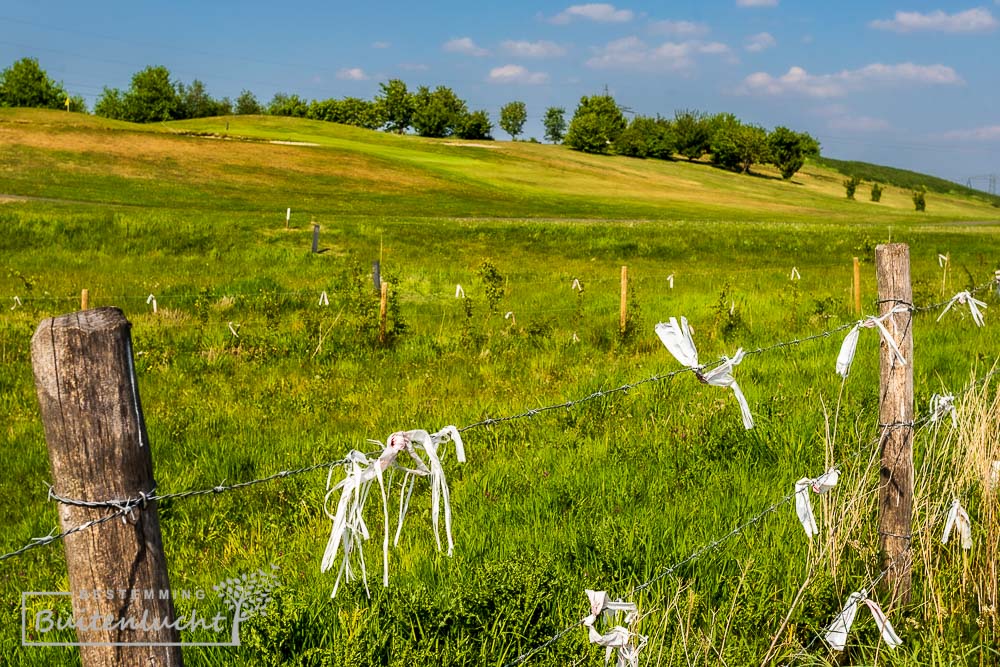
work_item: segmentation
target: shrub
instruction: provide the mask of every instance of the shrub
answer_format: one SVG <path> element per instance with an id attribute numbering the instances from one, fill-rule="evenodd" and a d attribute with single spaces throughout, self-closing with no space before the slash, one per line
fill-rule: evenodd
<path id="1" fill-rule="evenodd" d="M 925 195 L 925 191 L 926 190 L 922 189 L 912 191 L 912 199 L 914 203 L 916 211 L 921 212 L 925 211 L 926 207 Z"/>
<path id="2" fill-rule="evenodd" d="M 844 180 L 843 184 L 845 188 L 847 198 L 853 200 L 855 197 L 855 193 L 858 186 L 861 182 L 860 178 L 856 176 L 852 176 L 849 178 Z"/>
<path id="3" fill-rule="evenodd" d="M 873 183 L 871 190 L 871 201 L 876 202 L 880 202 L 881 196 L 882 196 L 883 188 L 877 183 Z"/>

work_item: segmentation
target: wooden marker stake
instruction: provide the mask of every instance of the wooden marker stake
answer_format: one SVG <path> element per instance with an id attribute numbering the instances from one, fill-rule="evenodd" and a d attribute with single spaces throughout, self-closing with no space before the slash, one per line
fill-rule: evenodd
<path id="1" fill-rule="evenodd" d="M 862 312 L 861 297 L 861 286 L 860 282 L 861 278 L 860 271 L 860 263 L 858 257 L 853 257 L 853 269 L 854 273 L 853 284 L 853 288 L 854 306 L 856 314 L 860 316 Z"/>
<path id="2" fill-rule="evenodd" d="M 81 292 L 81 310 L 85 311 L 89 309 L 89 290 L 85 288 Z"/>
<path id="3" fill-rule="evenodd" d="M 380 295 L 379 326 L 379 343 L 384 343 L 386 334 L 387 302 L 388 283 L 383 282 L 381 285 Z"/>
<path id="4" fill-rule="evenodd" d="M 620 333 L 624 334 L 626 329 L 627 309 L 627 298 L 628 276 L 628 271 L 627 266 L 621 266 L 621 284 L 620 307 Z"/>

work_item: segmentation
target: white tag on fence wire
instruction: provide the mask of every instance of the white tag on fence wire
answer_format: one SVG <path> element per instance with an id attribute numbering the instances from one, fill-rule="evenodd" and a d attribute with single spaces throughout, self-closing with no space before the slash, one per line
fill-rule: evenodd
<path id="1" fill-rule="evenodd" d="M 149 294 L 146 301 L 147 305 L 152 304 L 152 309 L 154 314 L 157 313 L 157 304 L 155 296 L 153 294 Z"/>
<path id="2" fill-rule="evenodd" d="M 839 478 L 839 471 L 831 467 L 826 473 L 814 479 L 804 478 L 797 481 L 795 485 L 795 505 L 798 518 L 810 540 L 815 535 L 819 534 L 818 527 L 813 513 L 809 490 L 821 495 L 835 487 Z"/>
<path id="3" fill-rule="evenodd" d="M 843 609 L 827 629 L 824 638 L 835 651 L 843 651 L 846 645 L 847 639 L 856 616 L 859 605 L 864 604 L 870 609 L 878 627 L 882 638 L 890 648 L 896 648 L 903 642 L 894 631 L 890 623 L 878 604 L 867 596 L 867 592 L 863 589 L 850 594 Z"/>
<path id="4" fill-rule="evenodd" d="M 955 499 L 950 509 L 942 538 L 942 544 L 948 544 L 953 529 L 958 531 L 961 541 L 961 546 L 963 550 L 968 550 L 972 548 L 971 525 L 970 517 L 967 512 L 961 505 L 959 500 Z"/>
<path id="5" fill-rule="evenodd" d="M 698 354 L 686 318 L 682 316 L 679 323 L 676 318 L 671 317 L 667 323 L 657 323 L 655 330 L 658 336 L 673 356 L 683 365 L 691 368 L 702 382 L 714 386 L 731 387 L 739 405 L 744 426 L 748 431 L 754 427 L 753 419 L 744 395 L 732 374 L 733 368 L 743 360 L 744 353 L 741 347 L 732 358 L 723 357 L 723 363 L 712 370 L 702 373 L 698 360 Z"/>
<path id="6" fill-rule="evenodd" d="M 936 423 L 950 416 L 952 421 L 953 428 L 957 421 L 957 411 L 954 402 L 955 398 L 954 395 L 945 395 L 933 394 L 930 403 L 930 422 Z"/>
<path id="7" fill-rule="evenodd" d="M 894 314 L 908 312 L 908 308 L 898 304 L 893 309 L 881 316 L 872 316 L 860 321 L 849 331 L 842 344 L 836 363 L 836 371 L 843 379 L 848 376 L 856 351 L 860 328 L 877 328 L 888 346 L 902 365 L 906 365 L 906 361 L 898 347 L 893 337 L 885 327 L 884 322 Z"/>
<path id="8" fill-rule="evenodd" d="M 981 327 L 984 323 L 984 318 L 979 308 L 987 308 L 985 302 L 975 299 L 969 291 L 963 291 L 958 293 L 950 299 L 936 321 L 940 321 L 945 314 L 957 303 L 961 305 L 968 305 L 974 322 L 977 326 Z"/>
<path id="9" fill-rule="evenodd" d="M 801 276 L 797 268 L 793 266 L 791 272 L 790 276 L 790 280 L 800 280 Z"/>
<path id="10" fill-rule="evenodd" d="M 943 268 L 950 262 L 950 258 L 948 255 L 940 254 L 939 252 L 938 257 L 939 267 Z"/>
<path id="11" fill-rule="evenodd" d="M 426 477 L 431 483 L 431 522 L 438 548 L 442 549 L 438 520 L 443 505 L 448 554 L 452 555 L 454 547 L 451 529 L 452 521 L 449 491 L 438 453 L 440 445 L 450 441 L 455 443 L 457 459 L 461 462 L 465 461 L 464 444 L 458 431 L 454 426 L 449 426 L 432 435 L 422 430 L 392 433 L 379 457 L 373 460 L 358 452 L 352 452 L 348 457 L 346 478 L 331 488 L 332 469 L 327 481 L 327 491 L 323 509 L 332 521 L 331 535 L 322 560 L 321 571 L 325 572 L 333 566 L 339 552 L 343 550 L 343 558 L 334 587 L 332 597 L 336 595 L 341 579 L 348 581 L 354 578 L 350 563 L 353 552 L 357 552 L 367 592 L 367 582 L 362 543 L 371 537 L 363 518 L 363 509 L 373 482 L 378 482 L 381 497 L 384 529 L 383 542 L 383 585 L 388 587 L 388 554 L 390 529 L 388 503 L 392 489 L 387 487 L 384 477 L 385 470 L 402 471 L 404 475 L 400 491 L 397 528 L 395 532 L 394 545 L 398 543 L 417 477 Z M 331 514 L 328 508 L 330 496 L 338 489 L 341 493 L 336 512 Z M 414 467 L 409 468 L 399 464 L 398 456 L 403 450 L 409 454 Z M 427 464 L 421 456 L 421 451 L 427 458 Z"/>
<path id="12" fill-rule="evenodd" d="M 12 300 L 16 303 L 9 309 L 14 310 L 23 305 L 19 297 L 20 296 L 14 296 Z"/>
<path id="13" fill-rule="evenodd" d="M 636 633 L 622 625 L 616 625 L 603 634 L 594 627 L 602 616 L 609 621 L 619 613 L 625 613 L 624 623 L 630 627 L 637 619 L 638 613 L 635 603 L 619 601 L 609 602 L 605 591 L 595 591 L 587 589 L 586 593 L 589 601 L 591 614 L 581 621 L 588 629 L 589 642 L 605 648 L 605 663 L 609 661 L 613 653 L 617 651 L 616 667 L 637 667 L 639 654 L 648 641 L 647 637 Z"/>
<path id="14" fill-rule="evenodd" d="M 319 306 L 329 306 L 329 301 L 327 293 L 324 291 L 322 291 L 319 297 Z"/>
<path id="15" fill-rule="evenodd" d="M 672 289 L 674 288 L 674 274 L 670 274 L 667 278 L 668 284 L 669 284 L 669 288 Z"/>
<path id="16" fill-rule="evenodd" d="M 456 284 L 455 298 L 465 298 L 465 294 L 464 290 L 460 284 Z"/>
<path id="17" fill-rule="evenodd" d="M 235 338 L 239 338 L 238 332 L 239 325 L 234 325 L 234 322 L 230 321 L 228 323 L 228 327 L 231 333 Z"/>
<path id="18" fill-rule="evenodd" d="M 571 288 L 571 289 L 575 289 L 579 292 L 582 292 L 583 290 L 582 286 L 579 280 L 580 279 L 574 278 Z"/>

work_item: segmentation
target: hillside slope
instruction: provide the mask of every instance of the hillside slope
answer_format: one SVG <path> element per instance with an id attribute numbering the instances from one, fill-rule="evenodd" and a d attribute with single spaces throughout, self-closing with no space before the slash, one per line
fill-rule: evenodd
<path id="1" fill-rule="evenodd" d="M 958 195 L 929 195 L 926 214 L 914 212 L 909 191 L 889 187 L 878 205 L 869 201 L 863 185 L 856 202 L 845 199 L 840 174 L 822 166 L 808 165 L 790 181 L 782 181 L 771 167 L 758 167 L 751 176 L 729 173 L 704 163 L 670 162 L 581 154 L 560 146 L 504 142 L 470 142 L 399 136 L 304 119 L 236 116 L 151 125 L 138 125 L 52 111 L 0 109 L 0 195 L 53 198 L 100 204 L 249 211 L 282 210 L 289 206 L 305 214 L 385 216 L 769 220 L 796 221 L 904 222 L 1000 219 L 1000 211 L 983 201 Z"/>

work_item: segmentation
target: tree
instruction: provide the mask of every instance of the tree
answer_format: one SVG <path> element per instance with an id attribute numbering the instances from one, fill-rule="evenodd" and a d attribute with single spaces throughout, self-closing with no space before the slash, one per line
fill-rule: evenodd
<path id="1" fill-rule="evenodd" d="M 67 95 L 62 86 L 53 82 L 35 59 L 26 57 L 13 63 L 10 67 L 0 72 L 0 106 L 50 108 L 65 108 Z"/>
<path id="2" fill-rule="evenodd" d="M 778 126 L 768 135 L 768 145 L 770 153 L 770 160 L 780 171 L 784 179 L 790 179 L 803 165 L 807 156 L 814 156 L 819 154 L 819 143 L 807 133 L 798 133 L 784 127 Z"/>
<path id="3" fill-rule="evenodd" d="M 124 103 L 124 95 L 120 89 L 104 87 L 101 95 L 95 104 L 94 111 L 95 115 L 113 119 L 123 119 L 125 114 Z"/>
<path id="4" fill-rule="evenodd" d="M 561 143 L 564 137 L 566 130 L 565 109 L 560 107 L 549 107 L 546 111 L 543 119 L 543 123 L 545 130 L 545 138 L 552 143 Z"/>
<path id="5" fill-rule="evenodd" d="M 674 141 L 669 121 L 658 117 L 654 118 L 643 116 L 636 116 L 614 143 L 615 152 L 629 157 L 669 159 L 673 152 Z"/>
<path id="6" fill-rule="evenodd" d="M 700 158 L 711 150 L 711 143 L 712 133 L 708 118 L 703 112 L 689 110 L 675 111 L 673 126 L 676 142 L 676 152 L 692 161 Z"/>
<path id="7" fill-rule="evenodd" d="M 380 112 L 385 120 L 385 126 L 388 131 L 403 134 L 412 124 L 412 119 L 414 111 L 414 103 L 413 96 L 409 93 L 405 82 L 399 79 L 392 79 L 385 83 L 379 83 L 381 93 L 376 97 L 376 102 L 381 108 Z"/>
<path id="8" fill-rule="evenodd" d="M 236 115 L 254 115 L 261 114 L 265 111 L 254 94 L 250 91 L 244 89 L 236 100 L 235 111 Z"/>
<path id="9" fill-rule="evenodd" d="M 414 105 L 414 110 L 412 118 L 412 125 L 419 135 L 425 137 L 445 137 L 453 134 L 456 128 L 468 113 L 465 102 L 459 98 L 450 88 L 443 86 L 438 86 L 433 92 L 425 86 L 421 86 L 413 97 Z"/>
<path id="10" fill-rule="evenodd" d="M 182 118 L 182 106 L 177 84 L 171 83 L 169 70 L 162 66 L 150 66 L 133 75 L 130 88 L 123 97 L 124 119 L 138 123 L 159 122 Z"/>
<path id="11" fill-rule="evenodd" d="M 858 185 L 861 185 L 861 179 L 857 176 L 852 176 L 843 181 L 847 198 L 853 200 Z"/>
<path id="12" fill-rule="evenodd" d="M 512 140 L 516 140 L 517 136 L 521 134 L 527 118 L 526 106 L 524 102 L 518 101 L 513 101 L 503 106 L 500 111 L 500 127 L 511 136 Z"/>
<path id="13" fill-rule="evenodd" d="M 305 101 L 295 94 L 289 95 L 282 92 L 277 92 L 269 103 L 267 109 L 268 115 L 298 117 L 303 118 L 307 116 L 309 108 Z"/>
<path id="14" fill-rule="evenodd" d="M 484 110 L 479 110 L 465 115 L 457 124 L 453 134 L 459 138 L 473 140 L 492 140 L 492 124 L 490 120 L 488 112 Z"/>
<path id="15" fill-rule="evenodd" d="M 926 187 L 922 186 L 918 189 L 914 189 L 911 194 L 915 206 L 915 210 L 919 212 L 924 212 L 926 209 L 926 200 L 925 195 L 926 191 Z"/>
<path id="16" fill-rule="evenodd" d="M 195 79 L 190 86 L 186 87 L 182 84 L 178 86 L 178 92 L 180 103 L 178 118 L 199 118 L 226 115 L 231 112 L 231 104 L 228 99 L 215 100 L 208 94 L 203 83 L 199 80 Z"/>
<path id="17" fill-rule="evenodd" d="M 614 98 L 607 94 L 582 97 L 571 121 L 565 142 L 576 150 L 595 153 L 606 153 L 626 128 L 626 121 Z"/>
<path id="18" fill-rule="evenodd" d="M 883 189 L 879 183 L 873 181 L 871 191 L 870 198 L 872 202 L 880 202 L 881 197 L 883 192 Z"/>

